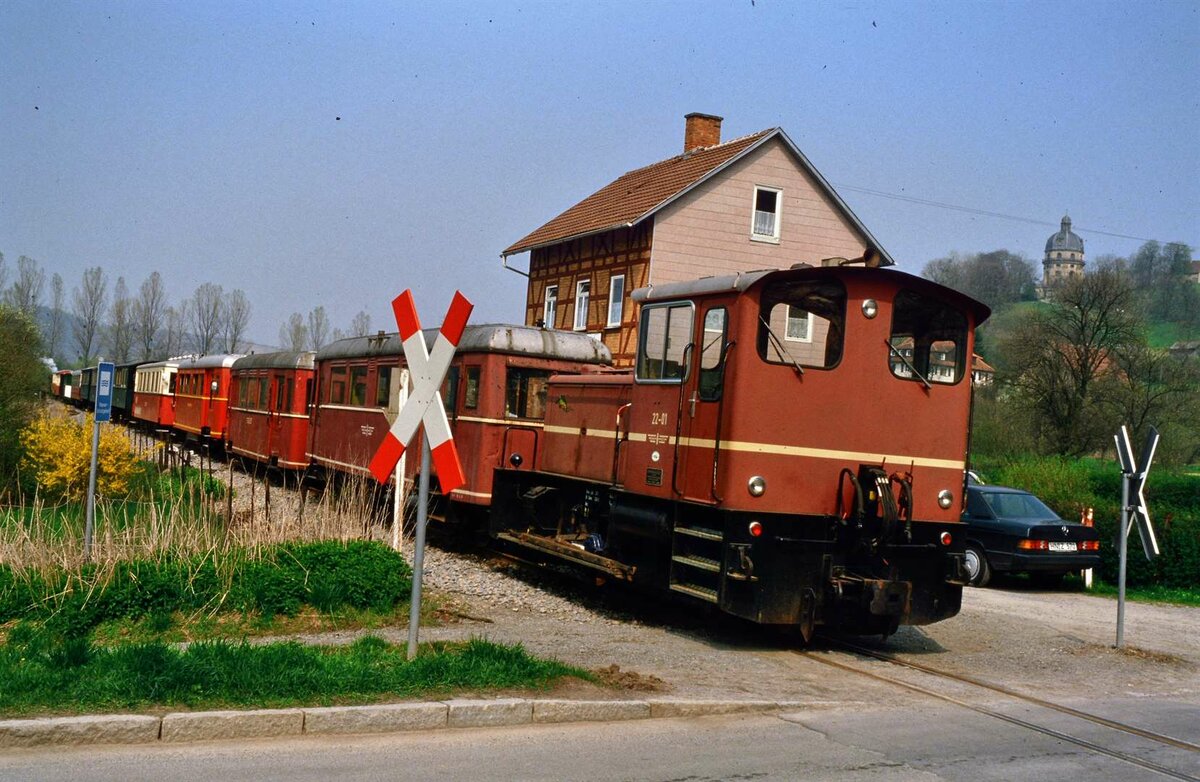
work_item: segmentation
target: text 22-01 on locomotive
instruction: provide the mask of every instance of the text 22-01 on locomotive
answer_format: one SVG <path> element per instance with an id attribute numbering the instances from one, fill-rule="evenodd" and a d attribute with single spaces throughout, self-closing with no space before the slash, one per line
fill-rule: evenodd
<path id="1" fill-rule="evenodd" d="M 922 624 L 949 618 L 959 610 L 964 579 L 960 516 L 970 420 L 970 369 L 974 328 L 989 315 L 984 305 L 930 281 L 887 269 L 830 267 L 747 273 L 647 288 L 633 294 L 642 305 L 637 363 L 633 373 L 553 376 L 548 385 L 543 442 L 536 463 L 497 471 L 490 524 L 492 535 L 642 585 L 685 594 L 757 623 L 797 626 L 807 638 L 818 624 L 862 632 L 891 632 L 900 624 Z"/>

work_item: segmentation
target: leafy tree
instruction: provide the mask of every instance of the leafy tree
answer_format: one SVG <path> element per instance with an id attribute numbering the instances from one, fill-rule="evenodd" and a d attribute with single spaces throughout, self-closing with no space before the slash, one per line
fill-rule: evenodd
<path id="1" fill-rule="evenodd" d="M 321 349 L 327 343 L 329 331 L 329 323 L 324 306 L 319 305 L 308 314 L 308 333 L 310 349 L 315 351 Z"/>
<path id="2" fill-rule="evenodd" d="M 963 255 L 955 254 L 928 262 L 922 271 L 922 275 L 929 279 L 960 291 L 983 302 L 993 309 L 1019 301 L 1033 299 L 1035 286 L 1033 263 L 1023 256 L 1004 250 L 996 250 L 986 253 Z"/>
<path id="3" fill-rule="evenodd" d="M 1193 316 L 1198 303 L 1195 288 L 1187 284 L 1192 252 L 1188 245 L 1181 243 L 1162 244 L 1152 241 L 1142 245 L 1129 260 L 1129 268 L 1134 286 L 1142 293 L 1151 317 L 1160 321 L 1178 321 L 1187 320 Z"/>
<path id="4" fill-rule="evenodd" d="M 1126 278 L 1110 270 L 1101 270 L 1069 281 L 1056 291 L 1052 306 L 1032 313 L 1001 341 L 1000 348 L 1005 357 L 1004 370 L 999 378 L 1034 415 L 1039 426 L 1041 447 L 1048 452 L 1077 456 L 1093 452 L 1104 442 L 1112 422 L 1106 416 L 1095 388 L 1101 376 L 1114 367 L 1118 353 L 1140 340 L 1140 324 L 1133 312 L 1134 293 Z"/>
<path id="5" fill-rule="evenodd" d="M 279 339 L 282 349 L 297 352 L 304 351 L 308 343 L 308 329 L 305 322 L 304 316 L 297 312 L 293 312 L 285 324 L 281 325 L 279 332 Z"/>
<path id="6" fill-rule="evenodd" d="M 40 360 L 42 349 L 38 330 L 30 315 L 10 306 L 0 303 L 0 381 L 0 496 L 14 489 L 22 454 L 19 433 L 36 414 L 38 392 L 46 387 L 48 382 L 48 369 Z"/>
<path id="7" fill-rule="evenodd" d="M 83 366 L 91 365 L 93 357 L 93 348 L 97 347 L 97 336 L 108 306 L 107 289 L 107 282 L 103 269 L 97 266 L 87 269 L 84 273 L 81 285 L 74 290 L 72 296 L 72 312 L 75 317 L 72 328 Z"/>
<path id="8" fill-rule="evenodd" d="M 238 353 L 243 345 L 245 332 L 248 326 L 251 313 L 251 306 L 244 292 L 240 289 L 236 289 L 227 296 L 224 305 L 225 317 L 224 346 L 226 353 Z"/>

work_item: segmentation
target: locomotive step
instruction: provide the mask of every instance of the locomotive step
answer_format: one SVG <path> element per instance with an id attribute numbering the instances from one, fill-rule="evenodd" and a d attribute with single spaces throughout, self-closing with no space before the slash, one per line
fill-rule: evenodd
<path id="1" fill-rule="evenodd" d="M 696 556 L 675 555 L 671 558 L 675 562 L 687 566 L 711 572 L 720 572 L 721 566 L 717 560 Z"/>
<path id="2" fill-rule="evenodd" d="M 689 536 L 711 541 L 723 541 L 723 536 L 720 532 L 709 529 L 697 527 L 676 527 L 673 531 L 677 534 Z"/>
<path id="3" fill-rule="evenodd" d="M 718 594 L 716 590 L 706 588 L 691 584 L 673 583 L 669 585 L 671 590 L 689 595 L 707 602 L 715 603 L 719 602 Z"/>

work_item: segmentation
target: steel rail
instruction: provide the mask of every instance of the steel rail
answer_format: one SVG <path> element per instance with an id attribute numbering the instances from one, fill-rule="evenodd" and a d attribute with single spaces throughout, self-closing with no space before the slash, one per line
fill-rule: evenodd
<path id="1" fill-rule="evenodd" d="M 809 651 L 799 651 L 798 654 L 819 663 L 906 689 L 974 711 L 1052 738 L 1071 743 L 1098 754 L 1102 754 L 1127 763 L 1185 782 L 1200 782 L 1200 778 L 1189 775 L 1144 759 L 1050 728 L 999 712 L 986 707 L 964 701 L 946 694 L 897 679 L 866 671 L 844 663 L 819 657 Z M 957 677 L 934 670 L 925 671 L 931 675 L 954 679 Z M 894 662 L 871 653 L 869 656 L 888 662 Z M 962 683 L 975 684 L 968 680 Z M 1015 695 L 1019 699 L 1024 699 L 1019 695 Z"/>

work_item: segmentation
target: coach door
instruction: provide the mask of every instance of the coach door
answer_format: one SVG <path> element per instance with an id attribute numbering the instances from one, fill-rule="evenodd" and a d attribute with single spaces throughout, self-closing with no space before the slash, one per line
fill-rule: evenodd
<path id="1" fill-rule="evenodd" d="M 271 386 L 269 396 L 267 422 L 268 431 L 267 442 L 267 453 L 269 457 L 278 456 L 282 450 L 283 426 L 284 417 L 289 411 L 290 406 L 287 391 L 287 379 L 285 373 L 276 372 L 271 375 Z"/>
<path id="2" fill-rule="evenodd" d="M 688 500 L 706 503 L 718 502 L 715 487 L 719 453 L 721 401 L 724 389 L 724 374 L 729 312 L 723 305 L 705 308 L 700 316 L 690 371 L 685 379 L 677 483 L 681 495 Z"/>

